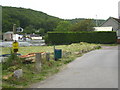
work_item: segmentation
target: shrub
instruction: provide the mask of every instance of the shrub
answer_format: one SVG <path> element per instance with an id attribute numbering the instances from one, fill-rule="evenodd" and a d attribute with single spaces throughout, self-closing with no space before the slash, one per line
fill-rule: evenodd
<path id="1" fill-rule="evenodd" d="M 11 54 L 6 61 L 7 62 L 3 62 L 2 65 L 2 69 L 5 70 L 12 66 L 14 66 L 22 63 L 21 59 L 16 55 L 17 54 L 12 53 Z"/>
<path id="2" fill-rule="evenodd" d="M 116 43 L 117 35 L 116 37 L 116 32 L 110 31 L 93 31 L 89 32 L 48 32 L 47 42 L 48 41 L 47 43 L 58 44 L 65 44 L 76 43 L 83 42 L 94 43 L 107 44 L 112 43 Z"/>

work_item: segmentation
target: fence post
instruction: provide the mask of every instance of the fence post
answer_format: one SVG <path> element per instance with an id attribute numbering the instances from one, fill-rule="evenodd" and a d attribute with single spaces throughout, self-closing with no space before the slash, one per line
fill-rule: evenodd
<path id="1" fill-rule="evenodd" d="M 49 61 L 50 59 L 50 53 L 46 53 L 46 61 Z"/>
<path id="2" fill-rule="evenodd" d="M 36 69 L 39 73 L 41 70 L 41 64 L 42 58 L 41 57 L 41 53 L 36 53 L 36 63 L 35 67 L 36 65 Z"/>

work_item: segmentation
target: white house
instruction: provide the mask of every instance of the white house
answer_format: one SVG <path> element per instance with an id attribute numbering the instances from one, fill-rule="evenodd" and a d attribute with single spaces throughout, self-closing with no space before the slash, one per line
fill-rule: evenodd
<path id="1" fill-rule="evenodd" d="M 3 34 L 3 40 L 8 41 L 18 40 L 16 41 L 20 40 L 18 39 L 21 38 L 23 37 L 23 35 L 15 34 L 14 35 L 12 31 L 9 31 Z"/>
<path id="2" fill-rule="evenodd" d="M 110 17 L 99 27 L 94 27 L 95 29 L 95 31 L 116 31 L 118 39 L 119 37 L 120 39 L 120 19 L 115 18 L 111 17 Z"/>
<path id="3" fill-rule="evenodd" d="M 18 41 L 21 36 L 18 34 L 13 34 L 13 40 L 17 40 Z"/>
<path id="4" fill-rule="evenodd" d="M 13 39 L 13 32 L 9 31 L 3 34 L 3 40 L 8 41 L 14 40 Z"/>
<path id="5" fill-rule="evenodd" d="M 113 29 L 113 31 L 115 31 L 119 30 L 120 26 L 120 19 L 115 18 L 111 17 L 110 17 L 99 27 L 112 27 Z"/>

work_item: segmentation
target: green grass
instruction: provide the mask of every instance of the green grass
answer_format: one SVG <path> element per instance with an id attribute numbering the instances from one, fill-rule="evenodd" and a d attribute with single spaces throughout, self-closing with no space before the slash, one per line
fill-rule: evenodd
<path id="1" fill-rule="evenodd" d="M 91 49 L 93 47 L 97 45 L 95 44 L 89 44 L 85 43 L 82 45 L 78 43 L 73 43 L 75 44 L 67 45 L 56 45 L 55 48 L 58 49 L 62 49 L 62 51 L 73 52 L 79 51 L 87 47 L 87 49 Z M 31 46 L 29 47 L 19 47 L 19 53 L 23 54 L 23 55 L 34 52 L 48 52 L 53 53 L 53 46 Z M 7 54 L 11 53 L 11 47 L 3 47 L 2 50 L 2 54 Z"/>
<path id="2" fill-rule="evenodd" d="M 30 84 L 41 81 L 54 74 L 60 71 L 64 66 L 70 62 L 72 62 L 76 58 L 82 55 L 82 54 L 78 53 L 82 50 L 82 51 L 86 51 L 87 52 L 95 49 L 99 49 L 100 48 L 99 46 L 101 45 L 97 44 L 80 43 L 73 43 L 75 44 L 67 45 L 59 45 L 55 47 L 58 49 L 62 49 L 63 53 L 68 53 L 66 54 L 62 57 L 62 58 L 57 61 L 54 61 L 53 58 L 54 57 L 53 54 L 53 46 L 44 46 L 28 47 L 20 47 L 19 49 L 19 53 L 23 54 L 23 55 L 34 52 L 50 52 L 51 54 L 50 61 L 46 61 L 42 66 L 42 71 L 40 73 L 35 70 L 35 63 L 29 64 L 16 64 L 13 66 L 8 67 L 8 68 L 3 70 L 3 76 L 7 75 L 11 73 L 13 73 L 14 70 L 18 69 L 22 69 L 23 71 L 23 77 L 22 77 L 19 79 L 13 78 L 15 77 L 10 77 L 9 79 L 5 80 L 3 80 L 3 84 L 2 87 L 5 88 L 16 88 L 16 87 L 18 88 L 29 87 Z M 10 48 L 3 48 L 3 52 L 1 53 L 5 54 L 10 53 Z M 77 55 L 76 53 L 77 51 Z"/>

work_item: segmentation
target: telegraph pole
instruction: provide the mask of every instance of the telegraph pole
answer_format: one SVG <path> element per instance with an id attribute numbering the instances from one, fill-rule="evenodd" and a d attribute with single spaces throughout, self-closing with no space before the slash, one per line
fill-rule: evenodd
<path id="1" fill-rule="evenodd" d="M 98 26 L 97 15 L 96 16 L 96 28 Z"/>
<path id="2" fill-rule="evenodd" d="M 13 34 L 16 34 L 16 24 L 13 24 Z"/>

